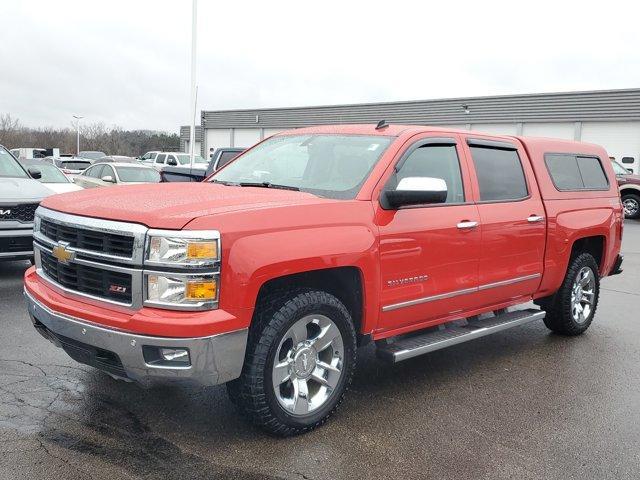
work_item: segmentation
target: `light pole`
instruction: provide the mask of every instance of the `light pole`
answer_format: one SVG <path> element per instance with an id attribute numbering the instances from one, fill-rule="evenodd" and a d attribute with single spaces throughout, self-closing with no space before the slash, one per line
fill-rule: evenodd
<path id="1" fill-rule="evenodd" d="M 191 57 L 191 86 L 190 105 L 191 115 L 189 144 L 190 164 L 190 169 L 193 169 L 195 142 L 195 127 L 196 105 L 196 48 L 197 26 L 197 0 L 192 0 L 192 34 Z"/>
<path id="2" fill-rule="evenodd" d="M 72 116 L 76 119 L 77 140 L 77 155 L 79 155 L 79 127 L 80 119 L 84 118 L 83 116 L 75 115 Z"/>

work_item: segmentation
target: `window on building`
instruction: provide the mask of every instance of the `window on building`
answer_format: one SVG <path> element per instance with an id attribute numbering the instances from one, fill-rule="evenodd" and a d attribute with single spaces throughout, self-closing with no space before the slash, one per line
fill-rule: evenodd
<path id="1" fill-rule="evenodd" d="M 635 161 L 634 157 L 630 157 L 626 156 L 627 157 L 622 157 L 621 162 L 625 164 L 633 164 Z"/>
<path id="2" fill-rule="evenodd" d="M 479 185 L 481 201 L 499 201 L 518 200 L 528 196 L 528 190 L 524 173 L 520 159 L 516 150 L 511 150 L 487 147 L 474 146 L 470 147 Z"/>
<path id="3" fill-rule="evenodd" d="M 444 180 L 447 185 L 447 196 L 446 203 L 463 203 L 465 200 L 464 190 L 459 161 L 455 145 L 425 145 L 416 149 L 408 156 L 395 176 L 395 181 L 399 183 L 401 179 L 409 177 L 425 177 L 438 178 Z"/>

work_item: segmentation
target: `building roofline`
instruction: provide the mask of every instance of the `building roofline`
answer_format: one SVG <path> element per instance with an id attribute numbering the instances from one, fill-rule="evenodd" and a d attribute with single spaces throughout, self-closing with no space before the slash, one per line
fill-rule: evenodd
<path id="1" fill-rule="evenodd" d="M 234 109 L 212 110 L 202 110 L 201 114 L 208 113 L 253 112 L 258 113 L 263 112 L 304 110 L 322 108 L 332 108 L 380 106 L 407 105 L 436 102 L 474 101 L 520 99 L 543 97 L 572 96 L 600 95 L 613 94 L 624 94 L 626 93 L 640 95 L 640 88 L 628 88 L 624 89 L 587 90 L 577 91 L 562 91 L 516 94 L 489 95 L 483 96 L 456 97 L 434 98 L 415 100 L 403 100 L 376 102 L 353 103 L 339 104 L 325 104 L 302 106 L 279 107 L 242 108 Z"/>

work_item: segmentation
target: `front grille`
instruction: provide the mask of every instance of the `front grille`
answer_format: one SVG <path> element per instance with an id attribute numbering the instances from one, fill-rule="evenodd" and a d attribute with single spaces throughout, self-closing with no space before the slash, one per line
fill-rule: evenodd
<path id="1" fill-rule="evenodd" d="M 0 237 L 0 253 L 29 252 L 33 250 L 33 240 L 31 236 L 19 236 L 17 237 Z"/>
<path id="2" fill-rule="evenodd" d="M 132 278 L 130 274 L 101 269 L 75 263 L 63 264 L 48 252 L 41 250 L 41 267 L 46 276 L 50 278 L 63 287 L 100 298 L 129 304 L 132 300 Z"/>
<path id="3" fill-rule="evenodd" d="M 49 221 L 43 218 L 40 225 L 40 233 L 51 240 L 55 242 L 61 241 L 68 242 L 71 247 L 93 251 L 122 257 L 131 258 L 133 254 L 134 242 L 134 238 L 131 236 L 108 233 L 60 224 Z"/>
<path id="4" fill-rule="evenodd" d="M 34 221 L 35 212 L 38 207 L 39 203 L 30 203 L 26 204 L 21 204 L 0 206 L 0 220 L 10 220 L 19 221 L 25 223 L 30 223 Z"/>

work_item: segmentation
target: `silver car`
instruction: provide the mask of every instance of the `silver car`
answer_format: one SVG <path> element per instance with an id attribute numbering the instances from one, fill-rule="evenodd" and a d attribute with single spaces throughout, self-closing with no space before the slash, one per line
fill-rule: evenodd
<path id="1" fill-rule="evenodd" d="M 105 187 L 103 186 L 134 184 L 149 183 L 159 183 L 161 179 L 160 173 L 154 168 L 139 164 L 131 163 L 97 163 L 92 166 L 76 177 L 73 182 L 84 188 Z"/>

